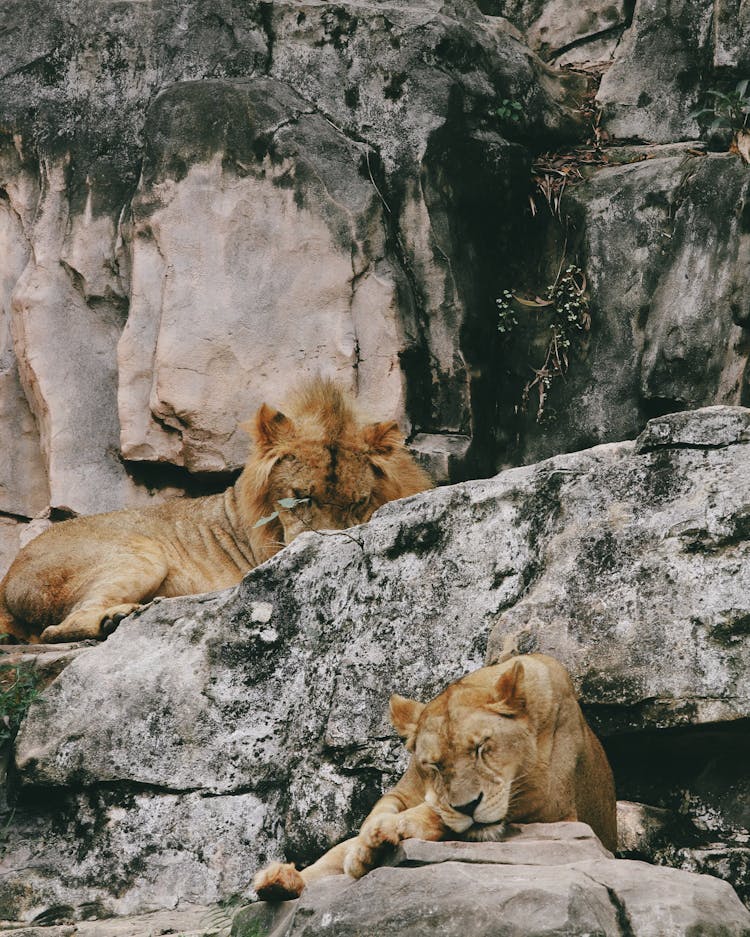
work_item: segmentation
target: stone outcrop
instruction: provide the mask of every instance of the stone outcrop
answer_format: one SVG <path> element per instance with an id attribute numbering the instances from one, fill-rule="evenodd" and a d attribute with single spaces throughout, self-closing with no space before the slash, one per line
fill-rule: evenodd
<path id="1" fill-rule="evenodd" d="M 623 0 L 604 2 L 600 0 L 588 0 L 572 5 L 560 0 L 479 0 L 479 5 L 486 13 L 505 17 L 519 29 L 530 47 L 544 59 L 556 65 L 594 66 L 611 61 L 626 29 L 631 24 L 633 4 Z"/>
<path id="2" fill-rule="evenodd" d="M 750 402 L 748 316 L 747 218 L 748 174 L 745 166 L 731 154 L 701 154 L 692 147 L 679 150 L 666 146 L 623 151 L 627 164 L 602 167 L 587 181 L 570 190 L 563 203 L 569 222 L 567 251 L 587 274 L 593 325 L 586 345 L 573 347 L 570 370 L 551 387 L 547 403 L 552 417 L 544 420 L 541 433 L 533 403 L 524 419 L 514 418 L 520 437 L 512 459 L 529 462 L 572 448 L 581 448 L 610 438 L 634 438 L 647 419 L 655 415 L 714 404 L 745 405 Z M 522 327 L 506 339 L 505 350 L 516 362 L 512 378 L 505 386 L 504 419 L 513 426 L 513 408 L 518 405 L 530 362 L 540 364 L 538 350 L 530 349 L 527 330 Z M 546 277 L 551 283 L 564 255 L 558 252 Z M 529 285 L 541 294 L 545 278 Z M 620 151 L 612 148 L 608 157 L 615 163 Z M 553 222 L 557 238 L 561 223 Z"/>
<path id="3" fill-rule="evenodd" d="M 220 487 L 243 462 L 248 441 L 238 426 L 264 398 L 278 403 L 292 377 L 317 370 L 337 377 L 375 417 L 397 419 L 418 453 L 441 481 L 475 476 L 582 447 L 634 436 L 648 416 L 698 405 L 748 403 L 744 169 L 734 156 L 695 156 L 695 140 L 707 130 L 690 115 L 705 91 L 744 76 L 746 17 L 738 2 L 679 4 L 592 0 L 575 5 L 533 0 L 453 0 L 448 3 L 312 4 L 223 1 L 215 12 L 195 2 L 116 6 L 96 0 L 13 1 L 2 9 L 0 193 L 0 428 L 7 443 L 0 454 L 0 512 L 20 525 L 47 512 L 52 518 L 138 504 L 157 497 Z M 498 337 L 495 300 L 504 288 L 544 291 L 563 261 L 577 261 L 587 274 L 593 324 L 589 345 L 573 351 L 568 381 L 550 392 L 549 422 L 541 426 L 520 406 L 522 389 L 538 362 L 540 330 L 505 341 Z M 564 198 L 559 220 L 527 215 L 531 165 L 539 152 L 565 151 L 591 133 L 587 78 L 567 64 L 604 74 L 598 93 L 600 142 L 688 143 L 689 151 L 643 151 L 636 166 L 603 167 Z M 16 540 L 3 527 L 3 569 Z M 709 356 L 706 375 L 696 382 L 693 364 Z"/>
<path id="4" fill-rule="evenodd" d="M 603 737 L 617 777 L 619 796 L 676 812 L 685 838 L 625 844 L 628 853 L 724 875 L 746 898 L 748 848 L 746 737 L 750 706 L 747 659 L 748 621 L 748 410 L 713 408 L 652 421 L 639 442 L 602 446 L 385 506 L 368 525 L 344 533 L 306 534 L 227 593 L 160 601 L 125 622 L 104 644 L 82 651 L 30 709 L 15 747 L 18 799 L 1 868 L 0 916 L 27 919 L 56 904 L 79 909 L 92 902 L 108 913 L 137 913 L 188 903 L 211 903 L 246 888 L 253 870 L 282 854 L 304 863 L 357 828 L 372 802 L 404 770 L 405 754 L 386 722 L 386 703 L 392 690 L 426 699 L 465 672 L 503 651 L 536 649 L 557 655 L 570 669 L 590 721 Z"/>
<path id="5" fill-rule="evenodd" d="M 312 937 L 333 934 L 339 937 L 377 937 L 386 933 L 397 937 L 426 937 L 438 933 L 447 937 L 494 937 L 499 934 L 521 933 L 528 937 L 595 933 L 607 937 L 682 937 L 688 933 L 742 937 L 750 932 L 750 914 L 727 884 L 714 878 L 611 857 L 584 823 L 555 823 L 510 827 L 507 842 L 478 844 L 404 841 L 387 867 L 378 868 L 356 882 L 342 875 L 315 882 L 296 901 L 273 905 L 258 904 L 237 914 L 232 931 L 233 937 Z"/>
<path id="6" fill-rule="evenodd" d="M 0 864 L 0 917 L 84 930 L 87 916 L 176 913 L 244 890 L 254 867 L 283 853 L 305 862 L 352 829 L 405 763 L 383 713 L 391 690 L 427 697 L 467 670 L 510 650 L 554 652 L 570 667 L 589 717 L 604 738 L 623 796 L 642 805 L 623 809 L 623 854 L 724 877 L 750 902 L 748 556 L 749 255 L 748 169 L 694 111 L 711 89 L 730 89 L 748 71 L 748 14 L 740 0 L 581 0 L 465 0 L 326 4 L 233 0 L 114 4 L 98 0 L 7 0 L 0 15 L 0 572 L 27 538 L 62 517 L 221 488 L 243 463 L 248 440 L 237 426 L 265 399 L 277 404 L 294 378 L 316 370 L 336 377 L 376 419 L 396 418 L 415 452 L 442 482 L 525 468 L 387 508 L 368 527 L 345 534 L 307 536 L 228 594 L 156 603 L 99 647 L 69 649 L 31 659 L 45 681 L 63 671 L 33 707 L 20 736 L 9 785 L 16 804 Z M 567 380 L 552 382 L 542 422 L 522 394 L 549 336 L 549 319 L 533 311 L 509 334 L 498 334 L 496 299 L 507 288 L 540 297 L 569 262 L 585 273 L 592 331 L 571 346 Z"/>
<path id="7" fill-rule="evenodd" d="M 376 16 L 359 2 L 328 6 L 225 2 L 216 14 L 195 3 L 120 6 L 67 2 L 6 4 L 0 64 L 4 137 L 0 162 L 0 238 L 5 249 L 0 270 L 0 420 L 11 445 L 0 457 L 0 510 L 27 519 L 43 511 L 84 513 L 140 503 L 156 490 L 181 490 L 193 476 L 224 478 L 243 463 L 248 442 L 237 426 L 266 398 L 278 401 L 293 377 L 317 371 L 337 376 L 377 418 L 397 418 L 406 433 L 428 436 L 427 457 L 440 470 L 474 431 L 476 350 L 494 329 L 478 312 L 483 303 L 492 309 L 494 257 L 514 242 L 514 218 L 521 218 L 528 168 L 526 148 L 505 138 L 490 103 L 498 97 L 525 100 L 521 132 L 529 137 L 563 140 L 578 134 L 581 78 L 552 74 L 499 19 L 487 18 L 471 3 L 383 4 Z"/>

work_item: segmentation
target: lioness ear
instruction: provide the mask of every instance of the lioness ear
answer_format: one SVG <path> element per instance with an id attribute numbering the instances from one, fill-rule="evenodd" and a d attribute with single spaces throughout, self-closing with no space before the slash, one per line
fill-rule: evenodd
<path id="1" fill-rule="evenodd" d="M 267 450 L 273 448 L 292 434 L 294 427 L 293 423 L 281 412 L 263 403 L 256 413 L 252 427 L 251 433 L 254 437 L 259 448 Z"/>
<path id="2" fill-rule="evenodd" d="M 526 704 L 524 670 L 522 662 L 517 659 L 511 667 L 502 674 L 497 683 L 495 688 L 499 701 L 497 705 L 499 710 L 519 712 L 525 710 Z"/>
<path id="3" fill-rule="evenodd" d="M 394 450 L 402 445 L 403 441 L 398 425 L 395 421 L 387 421 L 370 424 L 364 427 L 363 432 L 364 441 L 374 455 L 390 455 Z"/>
<path id="4" fill-rule="evenodd" d="M 389 706 L 392 724 L 398 733 L 407 743 L 407 748 L 411 748 L 411 743 L 416 732 L 417 722 L 426 705 L 417 701 L 405 698 L 397 694 L 393 694 L 390 698 Z"/>

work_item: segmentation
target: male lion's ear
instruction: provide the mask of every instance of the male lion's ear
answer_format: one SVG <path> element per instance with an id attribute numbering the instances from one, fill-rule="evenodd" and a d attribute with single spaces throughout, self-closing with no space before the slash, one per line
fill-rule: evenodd
<path id="1" fill-rule="evenodd" d="M 518 712 L 525 710 L 526 704 L 524 669 L 520 660 L 516 660 L 511 667 L 502 674 L 497 683 L 495 688 L 499 701 L 497 705 L 499 711 L 507 711 Z"/>
<path id="2" fill-rule="evenodd" d="M 416 732 L 417 723 L 422 712 L 425 708 L 425 704 L 401 696 L 394 693 L 390 698 L 389 706 L 392 724 L 400 736 L 407 741 L 407 747 L 411 748 L 410 744 Z"/>
<path id="3" fill-rule="evenodd" d="M 281 412 L 263 403 L 256 413 L 252 426 L 251 433 L 260 449 L 269 449 L 273 448 L 292 434 L 294 427 L 293 422 Z"/>
<path id="4" fill-rule="evenodd" d="M 366 444 L 374 455 L 390 455 L 394 450 L 402 445 L 403 439 L 397 423 L 393 421 L 387 421 L 370 424 L 363 428 L 363 437 Z"/>

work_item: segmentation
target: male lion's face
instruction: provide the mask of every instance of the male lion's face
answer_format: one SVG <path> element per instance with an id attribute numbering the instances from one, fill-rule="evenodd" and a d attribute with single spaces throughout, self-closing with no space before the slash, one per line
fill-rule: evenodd
<path id="1" fill-rule="evenodd" d="M 343 529 L 367 521 L 381 502 L 377 496 L 377 479 L 374 468 L 365 451 L 351 445 L 326 445 L 319 441 L 301 441 L 295 446 L 294 451 L 281 456 L 272 469 L 269 479 L 269 497 L 278 507 L 280 500 L 290 498 L 300 502 L 289 508 L 279 507 L 279 519 L 282 525 L 284 542 L 288 544 L 297 536 L 307 530 Z"/>
<path id="2" fill-rule="evenodd" d="M 360 426 L 352 420 L 332 419 L 326 424 L 325 414 L 292 419 L 264 404 L 256 415 L 253 431 L 260 458 L 257 463 L 265 507 L 277 513 L 283 531 L 283 542 L 287 544 L 300 534 L 310 530 L 342 529 L 368 521 L 376 509 L 389 500 L 384 483 L 389 460 L 403 444 L 395 421 Z"/>
<path id="3" fill-rule="evenodd" d="M 534 763 L 537 743 L 529 725 L 523 688 L 523 668 L 517 662 L 512 669 L 503 674 L 495 686 L 489 689 L 456 683 L 426 705 L 395 696 L 390 700 L 394 727 L 405 737 L 425 786 L 425 801 L 437 811 L 447 827 L 469 839 L 486 840 L 501 835 L 504 822 L 512 812 L 514 801 L 523 792 L 526 767 Z"/>

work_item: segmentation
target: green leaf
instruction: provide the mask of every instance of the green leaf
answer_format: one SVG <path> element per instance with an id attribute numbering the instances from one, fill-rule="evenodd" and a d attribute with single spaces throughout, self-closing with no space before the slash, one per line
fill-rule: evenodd
<path id="1" fill-rule="evenodd" d="M 737 93 L 740 97 L 744 97 L 746 93 L 750 79 L 745 79 L 738 82 L 735 89 Z"/>
<path id="2" fill-rule="evenodd" d="M 255 529 L 265 525 L 272 521 L 278 517 L 279 513 L 278 511 L 274 511 L 270 516 L 262 517 L 253 525 L 253 529 Z"/>
<path id="3" fill-rule="evenodd" d="M 276 502 L 286 509 L 290 509 L 300 504 L 308 502 L 310 498 L 307 497 L 303 498 L 282 498 Z"/>

